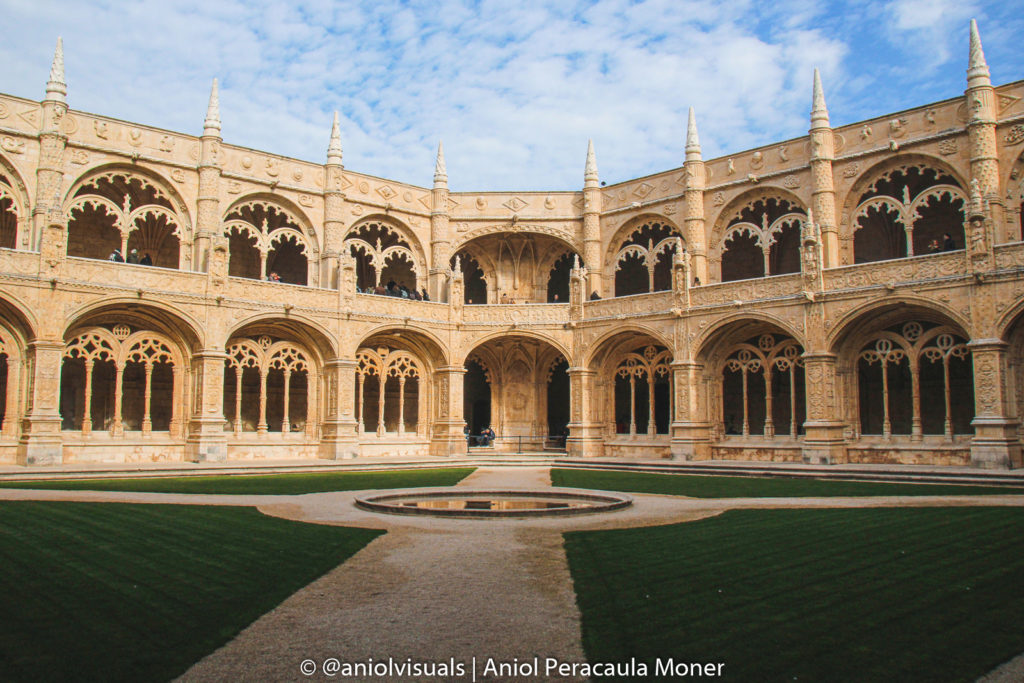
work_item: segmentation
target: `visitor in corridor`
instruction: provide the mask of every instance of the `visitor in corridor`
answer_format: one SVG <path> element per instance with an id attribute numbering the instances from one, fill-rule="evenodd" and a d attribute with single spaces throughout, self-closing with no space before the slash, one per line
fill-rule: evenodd
<path id="1" fill-rule="evenodd" d="M 953 251 L 957 249 L 957 247 L 950 233 L 946 232 L 944 234 L 943 251 Z"/>
<path id="2" fill-rule="evenodd" d="M 481 445 L 486 446 L 490 446 L 496 438 L 495 432 L 488 426 L 482 430 L 480 435 Z"/>
<path id="3" fill-rule="evenodd" d="M 137 249 L 133 248 L 130 252 L 126 259 L 127 263 L 132 264 L 140 264 L 140 257 Z"/>
<path id="4" fill-rule="evenodd" d="M 281 281 L 279 276 L 275 271 L 271 271 L 271 272 L 268 277 L 268 281 L 273 282 L 279 282 Z"/>
<path id="5" fill-rule="evenodd" d="M 114 262 L 124 262 L 125 260 L 119 249 L 115 248 L 108 258 L 109 261 Z"/>
<path id="6" fill-rule="evenodd" d="M 601 297 L 597 292 L 595 289 L 590 296 L 590 300 L 594 301 L 602 299 L 601 298 Z"/>
<path id="7" fill-rule="evenodd" d="M 153 261 L 151 256 L 147 251 L 142 257 L 139 261 L 140 265 L 145 265 L 149 266 L 153 265 Z"/>
<path id="8" fill-rule="evenodd" d="M 927 249 L 929 253 L 936 253 L 940 251 L 940 247 L 939 243 L 937 239 L 934 239 L 928 244 Z"/>

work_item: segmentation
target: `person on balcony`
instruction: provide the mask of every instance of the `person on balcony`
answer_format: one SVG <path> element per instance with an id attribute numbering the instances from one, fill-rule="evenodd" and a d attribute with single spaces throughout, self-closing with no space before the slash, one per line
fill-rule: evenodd
<path id="1" fill-rule="evenodd" d="M 140 257 L 137 249 L 133 247 L 127 257 L 126 262 L 130 264 L 140 264 Z"/>
<path id="2" fill-rule="evenodd" d="M 108 258 L 109 261 L 114 262 L 119 262 L 123 263 L 125 260 L 119 249 L 115 248 Z"/>

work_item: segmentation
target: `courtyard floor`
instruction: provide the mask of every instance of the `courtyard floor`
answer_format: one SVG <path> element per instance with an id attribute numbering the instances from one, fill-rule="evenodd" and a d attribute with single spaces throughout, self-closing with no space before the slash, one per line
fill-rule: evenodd
<path id="1" fill-rule="evenodd" d="M 562 532 L 661 525 L 702 519 L 736 509 L 997 506 L 1024 506 L 1024 495 L 950 496 L 893 496 L 806 498 L 694 498 L 630 493 L 634 505 L 624 510 L 597 515 L 539 519 L 493 520 L 460 520 L 386 515 L 361 510 L 352 504 L 358 492 L 334 492 L 287 496 L 163 494 L 158 493 L 0 489 L 0 500 L 37 500 L 253 506 L 265 514 L 311 523 L 383 529 L 387 531 L 346 562 L 300 590 L 246 628 L 237 637 L 190 668 L 181 680 L 200 681 L 239 679 L 282 680 L 326 679 L 323 663 L 381 660 L 445 662 L 451 658 L 482 675 L 487 662 L 532 662 L 534 657 L 553 657 L 565 662 L 584 662 L 580 617 L 563 543 Z M 465 488 L 539 489 L 552 486 L 548 466 L 480 468 L 458 485 Z M 1023 662 L 1015 662 L 989 680 L 1020 680 Z M 312 677 L 300 668 L 305 661 L 316 667 Z"/>

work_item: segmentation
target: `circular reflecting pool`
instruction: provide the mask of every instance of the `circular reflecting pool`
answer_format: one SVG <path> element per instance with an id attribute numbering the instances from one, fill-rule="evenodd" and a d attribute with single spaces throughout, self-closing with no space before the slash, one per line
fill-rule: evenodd
<path id="1" fill-rule="evenodd" d="M 511 490 L 474 490 L 453 488 L 440 490 L 407 491 L 399 493 L 373 494 L 356 498 L 355 504 L 359 507 L 370 511 L 393 514 L 472 518 L 505 518 L 586 514 L 616 510 L 629 506 L 632 500 L 622 494 Z"/>

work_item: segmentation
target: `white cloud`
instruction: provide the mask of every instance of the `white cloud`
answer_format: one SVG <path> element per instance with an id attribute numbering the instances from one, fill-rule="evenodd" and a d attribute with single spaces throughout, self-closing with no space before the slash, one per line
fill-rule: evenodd
<path id="1" fill-rule="evenodd" d="M 966 15 L 981 7 L 945 0 L 873 0 L 843 4 L 788 0 L 769 5 L 751 0 L 611 0 L 547 3 L 534 0 L 336 2 L 331 0 L 234 0 L 133 3 L 0 0 L 8 25 L 20 26 L 0 46 L 5 65 L 0 90 L 21 96 L 41 98 L 56 34 L 64 35 L 70 106 L 146 124 L 199 133 L 212 76 L 220 76 L 223 132 L 227 142 L 317 161 L 324 159 L 332 110 L 341 110 L 346 165 L 354 170 L 429 185 L 437 139 L 443 137 L 452 189 L 572 189 L 580 186 L 587 138 L 594 138 L 603 177 L 611 183 L 680 165 L 687 106 L 696 107 L 706 157 L 807 133 L 812 67 L 821 67 L 835 122 L 909 106 L 897 97 L 916 93 L 921 73 L 898 65 L 927 63 L 933 88 L 938 65 L 954 86 L 945 98 L 962 89 L 963 68 L 951 55 L 966 53 Z M 1020 39 L 1004 31 L 1002 42 Z"/>

